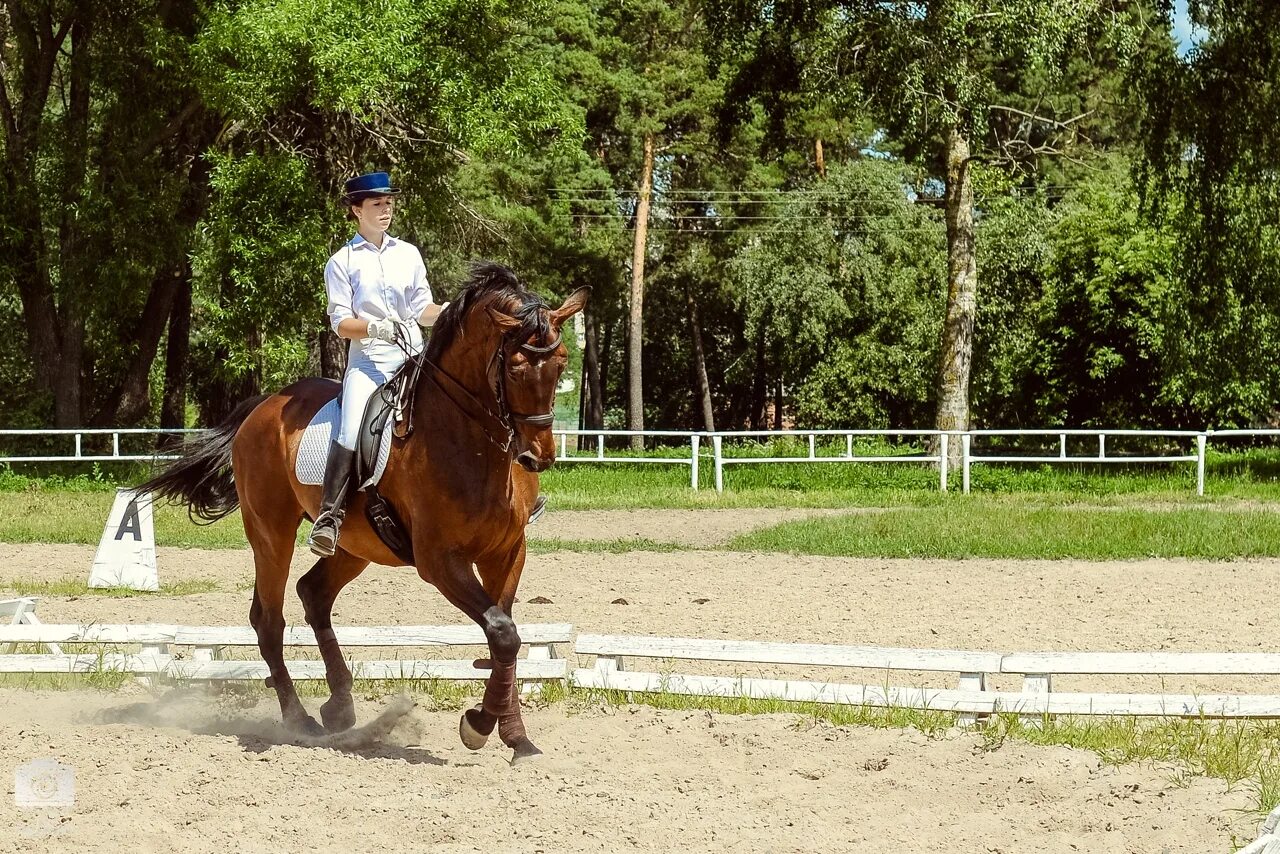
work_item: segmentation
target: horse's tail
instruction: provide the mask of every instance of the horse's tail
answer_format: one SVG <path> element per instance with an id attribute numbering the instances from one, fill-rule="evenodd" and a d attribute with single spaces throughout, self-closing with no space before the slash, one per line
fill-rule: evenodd
<path id="1" fill-rule="evenodd" d="M 261 395 L 241 402 L 221 424 L 211 430 L 195 444 L 184 449 L 184 456 L 168 466 L 159 474 L 136 487 L 137 491 L 150 493 L 156 498 L 187 505 L 190 518 L 212 523 L 230 514 L 238 507 L 239 501 L 235 488 L 231 465 L 233 440 L 240 427 L 250 414 L 268 395 Z"/>

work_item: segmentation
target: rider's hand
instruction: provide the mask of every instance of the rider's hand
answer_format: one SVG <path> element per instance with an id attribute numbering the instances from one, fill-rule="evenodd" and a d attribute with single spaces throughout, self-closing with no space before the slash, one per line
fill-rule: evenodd
<path id="1" fill-rule="evenodd" d="M 394 343 L 396 339 L 396 334 L 399 324 L 395 319 L 368 320 L 368 337 L 379 340 Z"/>

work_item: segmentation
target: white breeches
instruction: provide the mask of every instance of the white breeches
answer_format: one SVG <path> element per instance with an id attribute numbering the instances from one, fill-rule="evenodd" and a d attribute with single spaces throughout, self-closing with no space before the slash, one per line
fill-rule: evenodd
<path id="1" fill-rule="evenodd" d="M 379 385 L 387 381 L 406 360 L 406 354 L 397 347 L 375 340 L 362 346 L 362 341 L 351 341 L 348 351 L 348 362 L 343 384 L 340 407 L 340 424 L 336 441 L 348 450 L 354 450 L 358 439 L 360 426 L 368 401 Z M 421 348 L 421 338 L 416 336 L 415 351 Z"/>

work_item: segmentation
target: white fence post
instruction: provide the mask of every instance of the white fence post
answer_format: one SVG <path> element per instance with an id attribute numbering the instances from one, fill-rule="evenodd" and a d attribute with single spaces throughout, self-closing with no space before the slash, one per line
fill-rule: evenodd
<path id="1" fill-rule="evenodd" d="M 970 491 L 970 466 L 971 434 L 967 432 L 962 435 L 962 492 L 967 495 Z"/>
<path id="2" fill-rule="evenodd" d="M 691 435 L 691 488 L 696 492 L 699 488 L 699 463 L 700 441 L 700 435 L 696 433 Z"/>
<path id="3" fill-rule="evenodd" d="M 811 460 L 816 459 L 815 449 L 816 435 L 811 432 L 808 436 L 809 459 Z"/>
<path id="4" fill-rule="evenodd" d="M 723 492 L 723 471 L 722 448 L 722 437 L 718 435 L 712 436 L 713 444 L 713 450 L 715 477 L 715 487 L 717 492 Z"/>
<path id="5" fill-rule="evenodd" d="M 949 436 L 945 431 L 940 434 L 940 441 L 939 445 L 940 451 L 940 491 L 944 493 L 947 492 L 948 486 L 949 453 Z"/>
<path id="6" fill-rule="evenodd" d="M 1201 433 L 1196 437 L 1197 449 L 1197 496 L 1204 496 L 1205 470 L 1205 464 L 1207 437 L 1207 433 Z"/>

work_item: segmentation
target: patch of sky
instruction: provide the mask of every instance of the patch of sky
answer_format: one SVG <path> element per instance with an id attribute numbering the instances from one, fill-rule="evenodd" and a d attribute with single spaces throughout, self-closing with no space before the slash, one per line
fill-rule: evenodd
<path id="1" fill-rule="evenodd" d="M 1185 57 L 1207 37 L 1207 31 L 1192 20 L 1188 7 L 1188 0 L 1174 0 L 1171 22 L 1171 32 L 1179 55 Z"/>

